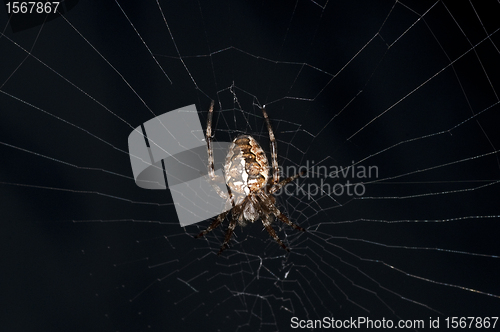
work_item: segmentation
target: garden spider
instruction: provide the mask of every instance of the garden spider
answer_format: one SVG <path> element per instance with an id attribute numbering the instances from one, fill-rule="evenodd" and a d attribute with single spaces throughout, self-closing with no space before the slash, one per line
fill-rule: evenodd
<path id="1" fill-rule="evenodd" d="M 224 166 L 224 181 L 228 188 L 229 196 L 214 184 L 214 187 L 219 195 L 232 205 L 231 209 L 218 215 L 207 229 L 200 233 L 195 238 L 202 237 L 220 225 L 231 211 L 232 216 L 222 245 L 218 253 L 219 256 L 226 248 L 237 223 L 244 227 L 249 222 L 254 222 L 260 218 L 267 231 L 282 248 L 289 250 L 277 235 L 271 225 L 275 216 L 283 222 L 300 231 L 305 231 L 305 229 L 291 222 L 276 206 L 276 198 L 272 195 L 283 186 L 299 177 L 304 171 L 279 182 L 279 173 L 277 159 L 277 145 L 264 105 L 261 109 L 269 132 L 273 177 L 269 177 L 269 165 L 265 153 L 262 148 L 251 135 L 240 135 L 233 140 L 226 158 Z M 207 121 L 206 138 L 208 153 L 208 173 L 212 183 L 221 182 L 220 177 L 215 175 L 212 142 L 212 122 L 214 101 L 212 101 L 210 107 Z"/>

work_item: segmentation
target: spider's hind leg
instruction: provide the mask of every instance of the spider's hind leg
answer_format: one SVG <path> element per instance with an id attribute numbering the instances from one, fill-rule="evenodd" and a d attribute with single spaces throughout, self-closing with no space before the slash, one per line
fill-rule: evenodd
<path id="1" fill-rule="evenodd" d="M 228 244 L 230 240 L 234 230 L 236 226 L 237 220 L 235 214 L 232 214 L 232 218 L 227 230 L 225 237 L 225 239 L 217 255 L 219 255 L 227 248 L 227 244 Z"/>
<path id="2" fill-rule="evenodd" d="M 283 214 L 276 208 L 276 211 L 278 212 L 275 212 L 277 217 L 283 222 L 296 229 L 300 231 L 306 232 L 307 231 L 303 228 L 292 222 Z"/>
<path id="3" fill-rule="evenodd" d="M 284 249 L 289 252 L 290 251 L 277 235 L 274 229 L 272 228 L 271 223 L 268 216 L 267 215 L 261 218 L 264 226 L 273 239 Z"/>
<path id="4" fill-rule="evenodd" d="M 299 173 L 289 177 L 285 179 L 278 183 L 274 184 L 275 183 L 270 183 L 267 188 L 268 192 L 271 194 L 272 194 L 276 192 L 284 186 L 290 182 L 301 176 L 305 175 L 305 171 L 303 171 Z"/>

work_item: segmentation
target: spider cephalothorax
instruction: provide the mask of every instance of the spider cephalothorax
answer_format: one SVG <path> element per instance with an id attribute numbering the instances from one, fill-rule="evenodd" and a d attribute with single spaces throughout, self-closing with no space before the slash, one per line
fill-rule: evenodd
<path id="1" fill-rule="evenodd" d="M 218 194 L 232 205 L 232 209 L 221 213 L 206 230 L 197 235 L 196 238 L 203 236 L 220 225 L 230 211 L 232 216 L 225 238 L 220 250 L 219 255 L 226 248 L 237 223 L 244 226 L 249 222 L 253 222 L 260 219 L 268 232 L 285 250 L 290 251 L 279 238 L 271 225 L 274 215 L 283 222 L 301 231 L 306 230 L 291 222 L 275 205 L 276 201 L 273 194 L 283 186 L 297 178 L 300 174 L 292 176 L 280 182 L 277 159 L 277 150 L 275 138 L 264 106 L 262 111 L 269 132 L 273 173 L 272 179 L 269 175 L 269 164 L 265 152 L 255 139 L 249 135 L 240 135 L 233 140 L 226 158 L 224 166 L 224 181 L 228 188 L 229 196 L 215 186 Z M 212 146 L 212 120 L 214 103 L 212 102 L 209 111 L 207 123 L 206 138 L 208 151 L 209 177 L 213 181 L 221 180 L 215 176 Z"/>

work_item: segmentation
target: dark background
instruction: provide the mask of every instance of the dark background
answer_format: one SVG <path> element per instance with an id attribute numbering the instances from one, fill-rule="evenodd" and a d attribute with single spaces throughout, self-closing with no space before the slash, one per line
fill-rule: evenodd
<path id="1" fill-rule="evenodd" d="M 320 319 L 324 316 L 427 319 L 432 316 L 497 316 L 500 305 L 498 246 L 498 182 L 500 178 L 498 118 L 499 4 L 495 2 L 407 1 L 351 1 L 319 3 L 307 1 L 233 2 L 161 2 L 168 28 L 154 0 L 128 5 L 111 1 L 84 1 L 68 3 L 67 13 L 40 25 L 26 19 L 10 25 L 4 6 L 0 11 L 0 157 L 0 181 L 2 264 L 0 325 L 4 331 L 144 331 L 289 330 L 291 313 L 281 307 L 293 307 L 298 318 Z M 282 210 L 310 232 L 296 237 L 290 229 L 280 230 L 280 236 L 291 235 L 292 254 L 287 257 L 257 226 L 237 232 L 239 242 L 223 258 L 214 257 L 220 245 L 215 235 L 206 241 L 189 237 L 209 224 L 179 228 L 169 192 L 140 190 L 132 180 L 127 143 L 128 134 L 137 126 L 160 114 L 195 102 L 203 123 L 211 99 L 216 99 L 218 140 L 224 140 L 246 131 L 231 120 L 242 113 L 234 102 L 235 94 L 252 121 L 259 121 L 259 110 L 251 104 L 266 104 L 279 142 L 280 164 L 299 166 L 309 160 L 328 165 L 346 165 L 370 157 L 363 165 L 377 165 L 382 181 L 368 185 L 364 199 L 317 197 L 311 202 L 304 196 L 281 201 Z M 279 284 L 268 271 L 290 272 L 290 283 Z M 267 135 L 260 122 L 251 133 L 265 141 Z M 262 278 L 255 280 L 254 264 L 263 258 Z M 443 283 L 494 294 L 480 294 Z M 235 289 L 246 294 L 237 296 L 228 292 Z M 194 292 L 182 281 L 187 281 L 199 291 Z M 305 183 L 319 183 L 314 176 Z M 281 301 L 279 294 L 293 300 Z"/>

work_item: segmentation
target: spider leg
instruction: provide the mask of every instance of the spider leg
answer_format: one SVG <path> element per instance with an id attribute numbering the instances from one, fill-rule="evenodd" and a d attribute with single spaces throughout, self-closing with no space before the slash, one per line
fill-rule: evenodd
<path id="1" fill-rule="evenodd" d="M 215 179 L 214 162 L 213 154 L 212 139 L 212 122 L 213 112 L 214 102 L 212 99 L 207 119 L 206 138 L 207 147 L 208 151 L 208 170 L 210 178 L 213 180 Z"/>
<path id="2" fill-rule="evenodd" d="M 266 215 L 261 218 L 262 222 L 264 226 L 268 232 L 280 246 L 284 249 L 289 252 L 290 251 L 285 245 L 279 238 L 275 232 L 276 231 L 272 228 L 271 223 L 269 220 L 269 217 Z"/>
<path id="3" fill-rule="evenodd" d="M 288 178 L 281 181 L 280 183 L 272 185 L 270 189 L 269 188 L 269 193 L 272 194 L 279 190 L 280 188 L 299 177 L 305 174 L 305 171 L 303 171 L 299 173 L 289 177 Z"/>
<path id="4" fill-rule="evenodd" d="M 303 232 L 307 231 L 305 229 L 297 225 L 292 222 L 283 214 L 281 212 L 274 204 L 273 202 L 274 201 L 274 197 L 261 191 L 257 193 L 257 195 L 261 203 L 261 207 L 262 205 L 268 214 L 273 214 L 277 217 L 283 222 L 296 229 Z M 271 201 L 272 197 L 273 201 Z"/>
<path id="5" fill-rule="evenodd" d="M 273 183 L 276 184 L 279 182 L 279 172 L 277 160 L 277 145 L 273 131 L 269 120 L 268 115 L 265 109 L 265 104 L 261 109 L 268 129 L 270 140 L 271 157 L 273 170 Z"/>
<path id="6" fill-rule="evenodd" d="M 201 172 L 200 171 L 200 175 L 203 175 L 204 178 L 212 187 L 221 198 L 224 199 L 228 200 L 229 199 L 233 199 L 231 194 L 229 198 L 228 195 L 222 190 L 218 184 L 218 183 L 223 184 L 225 184 L 220 176 L 215 176 L 212 180 L 209 176 L 205 175 Z"/>
<path id="7" fill-rule="evenodd" d="M 298 230 L 301 231 L 305 232 L 306 230 L 290 221 L 285 215 L 281 213 L 279 209 L 275 208 L 273 212 L 281 221 Z"/>
<path id="8" fill-rule="evenodd" d="M 208 172 L 210 181 L 208 181 L 220 197 L 224 199 L 228 199 L 227 194 L 220 189 L 220 187 L 214 182 L 218 182 L 222 184 L 226 184 L 221 177 L 215 175 L 214 164 L 213 150 L 212 141 L 212 123 L 214 103 L 212 99 L 207 119 L 206 138 L 207 147 L 208 155 Z"/>
<path id="9" fill-rule="evenodd" d="M 217 217 L 207 229 L 198 234 L 199 235 L 194 236 L 194 238 L 198 238 L 203 236 L 219 226 L 225 218 L 229 212 L 229 210 L 218 215 Z"/>
<path id="10" fill-rule="evenodd" d="M 217 255 L 220 255 L 227 247 L 227 245 L 230 240 L 234 230 L 236 226 L 237 220 L 235 214 L 232 214 L 232 218 L 227 230 L 225 237 L 225 239 Z"/>

